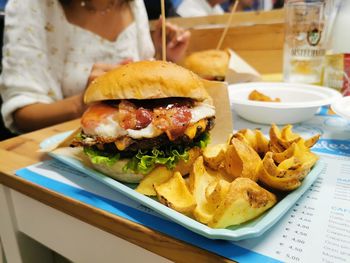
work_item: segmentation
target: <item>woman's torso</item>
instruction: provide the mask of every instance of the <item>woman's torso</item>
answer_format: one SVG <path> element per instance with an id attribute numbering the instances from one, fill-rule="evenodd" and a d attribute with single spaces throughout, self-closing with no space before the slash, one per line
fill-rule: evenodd
<path id="1" fill-rule="evenodd" d="M 57 11 L 61 13 L 58 17 L 62 19 L 61 21 L 52 21 L 54 28 L 54 24 L 64 27 L 64 41 L 56 41 L 48 37 L 50 54 L 54 60 L 58 60 L 62 67 L 61 75 L 60 73 L 62 97 L 68 97 L 82 92 L 85 88 L 92 66 L 96 63 L 117 64 L 126 59 L 131 59 L 134 61 L 151 58 L 154 53 L 153 45 L 150 39 L 148 28 L 142 31 L 142 20 L 147 20 L 147 15 L 145 18 L 145 13 L 139 0 L 136 0 L 129 3 L 134 20 L 121 31 L 114 41 L 109 40 L 91 31 L 70 23 L 66 17 L 62 8 L 57 2 Z M 62 38 L 61 34 L 52 37 L 55 38 Z M 54 53 L 62 49 L 64 51 Z M 149 41 L 142 41 L 145 39 Z"/>

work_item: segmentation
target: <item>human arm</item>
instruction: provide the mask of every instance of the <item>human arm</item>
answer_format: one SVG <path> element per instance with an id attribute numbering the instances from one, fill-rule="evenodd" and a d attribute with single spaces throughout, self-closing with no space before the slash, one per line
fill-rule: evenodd
<path id="1" fill-rule="evenodd" d="M 83 94 L 73 96 L 50 103 L 34 103 L 20 108 L 15 111 L 13 115 L 16 128 L 21 132 L 27 132 L 42 128 L 59 123 L 74 119 L 79 118 L 85 110 L 86 106 L 83 101 Z M 87 86 L 95 79 L 109 71 L 123 64 L 131 63 L 131 59 L 127 59 L 118 64 L 114 65 L 99 63 L 94 64 L 88 77 Z"/>
<path id="2" fill-rule="evenodd" d="M 62 48 L 64 39 L 62 31 L 59 27 L 61 19 L 53 6 L 48 6 L 46 1 L 42 1 L 30 0 L 22 2 L 10 0 L 6 6 L 5 12 L 6 16 L 4 34 L 3 57 L 2 63 L 3 67 L 0 86 L 0 91 L 3 102 L 1 110 L 5 125 L 14 132 L 19 132 L 14 119 L 14 113 L 19 109 L 34 104 L 49 104 L 54 102 L 63 98 L 60 82 L 62 74 L 62 66 L 64 57 L 64 53 Z M 37 14 L 33 19 L 33 13 Z"/>
<path id="3" fill-rule="evenodd" d="M 77 95 L 64 99 L 51 103 L 36 103 L 25 106 L 16 110 L 13 115 L 16 128 L 21 132 L 28 132 L 46 127 L 52 125 L 74 119 L 80 117 L 84 110 L 84 106 L 83 102 L 82 95 Z"/>

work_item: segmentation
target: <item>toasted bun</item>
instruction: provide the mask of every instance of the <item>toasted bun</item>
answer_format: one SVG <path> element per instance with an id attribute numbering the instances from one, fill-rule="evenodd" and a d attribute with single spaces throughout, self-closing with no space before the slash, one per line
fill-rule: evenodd
<path id="1" fill-rule="evenodd" d="M 203 101 L 210 98 L 200 79 L 197 75 L 188 70 L 170 62 L 156 61 L 142 61 L 125 65 L 115 69 L 107 73 L 93 81 L 86 90 L 83 102 L 88 103 L 105 100 L 124 99 L 155 99 L 173 97 L 182 97 L 191 98 L 199 101 Z"/>
<path id="2" fill-rule="evenodd" d="M 112 178 L 122 182 L 129 183 L 137 183 L 143 179 L 144 175 L 140 174 L 128 173 L 123 172 L 123 168 L 128 161 L 129 160 L 120 160 L 111 166 L 110 166 L 103 164 L 92 164 L 96 170 L 97 170 L 107 175 Z"/>
<path id="3" fill-rule="evenodd" d="M 194 52 L 186 58 L 184 62 L 184 66 L 195 73 L 204 78 L 213 77 L 220 77 L 224 78 L 226 76 L 226 72 L 228 67 L 229 59 L 229 54 L 227 51 L 219 50 L 206 50 L 204 51 Z"/>

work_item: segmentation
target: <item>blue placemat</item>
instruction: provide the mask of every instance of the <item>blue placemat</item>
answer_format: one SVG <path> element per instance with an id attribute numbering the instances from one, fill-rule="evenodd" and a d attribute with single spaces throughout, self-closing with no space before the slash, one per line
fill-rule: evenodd
<path id="1" fill-rule="evenodd" d="M 208 239 L 192 232 L 181 226 L 173 222 L 169 221 L 149 210 L 149 208 L 143 207 L 130 200 L 125 200 L 125 197 L 119 197 L 120 194 L 112 190 L 96 181 L 93 181 L 94 189 L 104 194 L 104 196 L 91 192 L 89 188 L 91 178 L 70 169 L 71 168 L 55 160 L 50 160 L 43 163 L 34 165 L 48 168 L 60 174 L 72 182 L 76 183 L 76 186 L 52 179 L 42 174 L 35 171 L 29 167 L 18 170 L 16 174 L 22 178 L 68 197 L 73 198 L 79 201 L 143 225 L 193 245 L 238 262 L 281 262 L 272 258 L 241 247 L 234 243 L 229 241 Z M 109 198 L 104 197 L 109 196 Z"/>

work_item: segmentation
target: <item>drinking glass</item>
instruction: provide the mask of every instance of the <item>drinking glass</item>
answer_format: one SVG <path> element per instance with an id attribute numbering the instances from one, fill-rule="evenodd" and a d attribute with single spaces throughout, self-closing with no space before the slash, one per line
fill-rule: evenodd
<path id="1" fill-rule="evenodd" d="M 323 1 L 316 1 L 308 2 L 297 0 L 291 0 L 285 3 L 285 35 L 283 65 L 284 80 L 288 82 L 295 82 L 313 84 L 320 84 L 321 80 L 323 64 L 326 49 L 324 32 L 326 19 L 325 18 L 325 5 Z"/>

